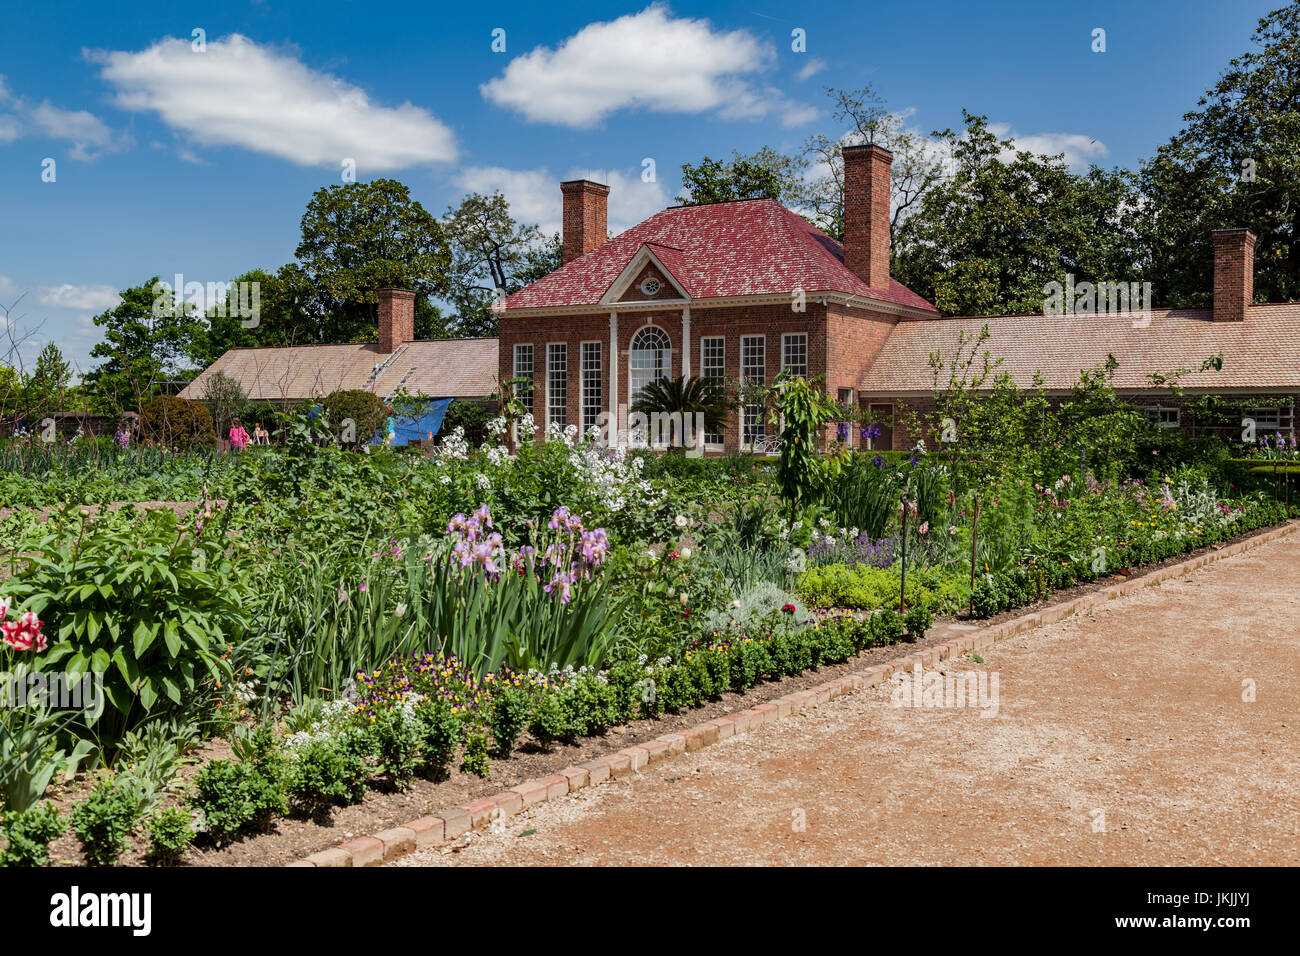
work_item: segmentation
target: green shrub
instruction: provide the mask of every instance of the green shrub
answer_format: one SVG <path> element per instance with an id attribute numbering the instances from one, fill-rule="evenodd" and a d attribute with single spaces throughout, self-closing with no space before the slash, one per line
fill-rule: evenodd
<path id="1" fill-rule="evenodd" d="M 535 705 L 528 726 L 529 732 L 543 748 L 549 749 L 557 739 L 567 739 L 571 737 L 570 726 L 562 703 L 557 693 L 544 693 Z"/>
<path id="2" fill-rule="evenodd" d="M 453 712 L 450 703 L 434 698 L 427 698 L 416 705 L 415 715 L 418 730 L 423 746 L 423 773 L 434 781 L 445 779 L 457 748 L 463 737 L 464 730 L 461 718 Z"/>
<path id="3" fill-rule="evenodd" d="M 126 848 L 129 836 L 139 817 L 139 808 L 136 798 L 126 788 L 117 786 L 114 778 L 103 778 L 88 798 L 74 808 L 72 817 L 73 831 L 81 842 L 84 856 L 90 865 L 111 867 Z"/>
<path id="4" fill-rule="evenodd" d="M 226 760 L 213 760 L 195 775 L 192 806 L 202 814 L 204 831 L 211 842 L 218 847 L 226 845 L 253 822 L 259 810 L 253 780 L 254 770 L 252 764 Z"/>
<path id="5" fill-rule="evenodd" d="M 493 693 L 490 721 L 494 744 L 492 755 L 500 759 L 508 758 L 516 745 L 519 736 L 527 724 L 531 705 L 530 697 L 527 691 L 520 687 L 507 686 Z"/>
<path id="6" fill-rule="evenodd" d="M 891 608 L 884 608 L 873 614 L 869 620 L 868 627 L 874 646 L 887 646 L 899 642 L 906 633 L 906 627 L 903 616 Z"/>
<path id="7" fill-rule="evenodd" d="M 365 445 L 377 432 L 387 416 L 387 408 L 383 400 L 372 392 L 361 390 L 339 390 L 327 395 L 322 403 L 336 438 L 343 444 L 349 446 Z M 350 441 L 344 433 L 345 425 L 349 420 L 354 426 Z"/>
<path id="8" fill-rule="evenodd" d="M 207 407 L 200 401 L 184 399 L 173 396 L 158 396 L 144 405 L 139 418 L 139 426 L 146 440 L 156 444 L 187 449 L 215 443 L 217 437 L 212 416 Z"/>
<path id="9" fill-rule="evenodd" d="M 401 708 L 394 708 L 379 715 L 373 727 L 375 738 L 380 771 L 385 774 L 392 786 L 400 791 L 410 787 L 418 767 L 421 742 L 420 728 L 416 720 L 407 716 Z"/>
<path id="10" fill-rule="evenodd" d="M 336 736 L 313 740 L 297 748 L 296 759 L 292 761 L 287 786 L 289 796 L 294 806 L 307 813 L 316 814 L 332 804 L 357 802 L 364 796 L 369 769 L 364 756 L 366 745 L 354 731 Z"/>
<path id="11" fill-rule="evenodd" d="M 569 729 L 570 736 L 593 736 L 603 734 L 615 721 L 614 712 L 615 708 L 614 693 L 606 683 L 602 683 L 593 672 L 588 671 L 571 679 L 565 686 L 560 695 L 566 723 Z"/>
<path id="12" fill-rule="evenodd" d="M 0 834 L 5 840 L 5 846 L 0 852 L 0 867 L 32 867 L 49 865 L 48 844 L 65 832 L 67 824 L 55 807 L 47 805 L 22 811 L 9 811 L 0 816 Z"/>
<path id="13" fill-rule="evenodd" d="M 460 769 L 462 772 L 471 773 L 481 778 L 487 778 L 490 772 L 489 755 L 489 739 L 487 734 L 480 730 L 473 730 L 467 735 L 465 751 Z"/>
<path id="14" fill-rule="evenodd" d="M 148 823 L 150 842 L 148 857 L 152 864 L 160 866 L 174 866 L 180 864 L 186 850 L 194 839 L 194 832 L 190 814 L 182 807 L 170 807 L 161 809 L 155 813 Z"/>
<path id="15" fill-rule="evenodd" d="M 247 791 L 252 808 L 251 827 L 258 832 L 268 832 L 276 817 L 288 814 L 286 790 L 288 763 L 281 744 L 274 732 L 268 725 L 263 724 L 251 731 L 238 734 L 235 739 L 234 751 L 247 768 Z"/>
<path id="16" fill-rule="evenodd" d="M 932 624 L 932 615 L 927 605 L 921 604 L 908 611 L 904 618 L 904 622 L 907 638 L 912 641 L 918 640 L 923 637 Z"/>

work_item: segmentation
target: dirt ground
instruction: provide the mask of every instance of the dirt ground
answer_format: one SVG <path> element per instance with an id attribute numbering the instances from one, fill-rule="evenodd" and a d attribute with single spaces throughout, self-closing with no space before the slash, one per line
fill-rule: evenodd
<path id="1" fill-rule="evenodd" d="M 823 864 L 1300 865 L 1300 604 L 1300 536 L 1289 536 L 1074 618 L 1001 642 L 977 660 L 945 661 L 945 675 L 975 670 L 998 676 L 997 716 L 983 717 L 979 708 L 895 706 L 896 684 L 848 696 L 792 718 L 513 817 L 495 831 L 468 835 L 449 847 L 418 851 L 393 865 L 818 865 Z"/>

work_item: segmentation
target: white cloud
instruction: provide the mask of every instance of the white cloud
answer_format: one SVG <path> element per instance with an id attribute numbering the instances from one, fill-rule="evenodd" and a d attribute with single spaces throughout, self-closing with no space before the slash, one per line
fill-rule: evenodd
<path id="1" fill-rule="evenodd" d="M 615 170 L 601 171 L 582 168 L 572 169 L 562 176 L 554 175 L 548 169 L 512 170 L 500 167 L 471 167 L 462 171 L 455 182 L 459 188 L 486 194 L 499 190 L 507 199 L 513 217 L 519 222 L 535 224 L 547 235 L 561 231 L 562 219 L 562 197 L 558 183 L 564 180 L 589 179 L 610 185 L 608 218 L 610 231 L 616 235 L 669 205 L 663 187 L 659 182 L 643 182 L 639 171 L 627 172 Z"/>
<path id="2" fill-rule="evenodd" d="M 169 37 L 140 52 L 85 51 L 86 58 L 101 65 L 101 77 L 116 89 L 115 104 L 127 110 L 156 112 L 169 127 L 181 131 L 198 146 L 238 146 L 305 166 L 341 164 L 344 159 L 354 159 L 360 175 L 455 159 L 457 148 L 454 133 L 428 111 L 407 102 L 395 107 L 376 105 L 364 90 L 332 75 L 309 68 L 294 55 L 259 44 L 237 33 L 208 43 L 204 53 L 193 52 L 189 41 Z"/>
<path id="3" fill-rule="evenodd" d="M 1092 164 L 1108 156 L 1110 152 L 1103 142 L 1084 134 L 1060 133 L 1017 134 L 1007 123 L 990 123 L 988 129 L 1001 139 L 1013 139 L 1017 149 L 1052 156 L 1063 153 L 1066 163 L 1076 172 L 1085 171 Z"/>
<path id="4" fill-rule="evenodd" d="M 67 110 L 53 105 L 47 100 L 34 107 L 10 93 L 4 77 L 0 75 L 0 104 L 7 104 L 13 113 L 0 115 L 0 143 L 8 143 L 28 134 L 37 134 L 74 143 L 69 155 L 71 159 L 88 160 L 105 151 L 117 151 L 130 147 L 130 137 L 115 132 L 97 116 L 85 110 Z"/>
<path id="5" fill-rule="evenodd" d="M 664 6 L 653 5 L 638 13 L 588 25 L 554 49 L 542 46 L 513 59 L 499 76 L 479 86 L 483 96 L 495 104 L 518 112 L 530 120 L 589 128 L 619 110 L 639 108 L 659 112 L 692 114 L 714 112 L 726 119 L 754 119 L 789 110 L 791 104 L 773 91 L 755 89 L 745 77 L 768 69 L 777 59 L 773 46 L 744 30 L 718 31 L 706 20 L 672 17 Z"/>
<path id="6" fill-rule="evenodd" d="M 51 307 L 84 310 L 98 313 L 116 307 L 121 300 L 118 291 L 114 286 L 101 284 L 81 285 L 63 284 L 65 285 L 40 287 L 35 292 L 37 304 Z"/>
<path id="7" fill-rule="evenodd" d="M 811 58 L 796 74 L 796 79 L 800 81 L 805 81 L 820 72 L 827 68 L 826 62 L 818 58 Z"/>

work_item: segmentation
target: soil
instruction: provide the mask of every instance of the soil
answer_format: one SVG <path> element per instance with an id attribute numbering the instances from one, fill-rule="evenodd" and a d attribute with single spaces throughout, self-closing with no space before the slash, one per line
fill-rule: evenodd
<path id="1" fill-rule="evenodd" d="M 977 670 L 999 675 L 997 715 L 975 708 L 895 706 L 892 683 L 840 698 L 811 711 L 512 816 L 503 826 L 466 835 L 447 847 L 423 849 L 395 861 L 395 866 L 714 865 L 1295 865 L 1300 862 L 1300 752 L 1294 694 L 1300 675 L 1300 536 L 1290 535 L 1176 579 L 1115 599 L 1085 614 L 1006 640 L 983 652 L 984 662 L 947 661 L 938 668 L 945 676 Z"/>
<path id="2" fill-rule="evenodd" d="M 278 820 L 271 833 L 244 838 L 223 849 L 192 847 L 186 854 L 186 865 L 218 866 L 283 865 L 359 836 L 370 835 L 430 813 L 438 812 L 617 750 L 834 679 L 845 674 L 950 640 L 962 632 L 1032 612 L 1036 608 L 1064 601 L 1125 579 L 1117 575 L 1051 595 L 1048 600 L 976 622 L 938 617 L 926 637 L 914 643 L 868 649 L 843 664 L 824 667 L 778 681 L 765 682 L 742 694 L 727 693 L 720 699 L 678 715 L 666 714 L 654 720 L 642 720 L 612 729 L 603 737 L 585 738 L 568 745 L 556 743 L 550 751 L 540 750 L 525 733 L 519 750 L 507 761 L 492 760 L 490 777 L 483 779 L 453 769 L 448 780 L 437 783 L 418 779 L 406 792 L 386 792 L 378 778 L 359 804 L 333 809 L 328 821 L 292 818 Z M 207 761 L 230 756 L 229 743 L 221 739 L 205 743 L 191 755 L 195 763 L 184 768 L 169 785 L 172 792 L 181 792 L 198 767 Z M 82 774 L 68 785 L 51 788 L 50 801 L 66 811 L 90 792 L 90 781 Z M 50 845 L 50 860 L 56 864 L 82 864 L 80 845 L 70 832 Z M 119 865 L 146 865 L 147 837 L 137 832 L 130 849 L 119 859 Z M 1140 569 L 1144 572 L 1219 548 L 1222 544 Z M 145 503 L 174 507 L 179 503 Z"/>

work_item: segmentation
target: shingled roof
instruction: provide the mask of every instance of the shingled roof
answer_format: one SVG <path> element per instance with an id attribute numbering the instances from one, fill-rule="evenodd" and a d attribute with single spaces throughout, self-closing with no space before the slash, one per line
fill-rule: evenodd
<path id="1" fill-rule="evenodd" d="M 1048 316 L 1026 315 L 940 318 L 897 323 L 860 384 L 864 394 L 912 394 L 933 392 L 934 379 L 928 356 L 939 350 L 945 367 L 940 379 L 946 382 L 946 367 L 959 348 L 959 334 L 977 335 L 985 324 L 991 332 L 982 350 L 1003 362 L 998 370 L 1010 373 L 1017 387 L 1033 388 L 1035 373 L 1042 372 L 1046 390 L 1065 390 L 1077 383 L 1080 372 L 1103 363 L 1109 352 L 1119 363 L 1112 382 L 1117 389 L 1129 391 L 1153 390 L 1147 373 L 1199 368 L 1207 358 L 1222 353 L 1224 360 L 1221 371 L 1194 371 L 1180 378 L 1183 387 L 1194 390 L 1294 390 L 1300 388 L 1300 303 L 1252 305 L 1241 322 L 1212 322 L 1212 309 L 1152 310 L 1149 315 L 1134 313 Z"/>
<path id="2" fill-rule="evenodd" d="M 483 398 L 493 393 L 498 367 L 496 338 L 413 341 L 398 347 L 391 355 L 380 354 L 376 344 L 313 345 L 229 350 L 181 392 L 181 398 L 203 398 L 207 381 L 220 371 L 240 382 L 250 400 L 299 400 L 322 396 L 340 389 L 367 390 L 387 399 L 401 386 L 412 394 L 447 398 Z"/>
<path id="3" fill-rule="evenodd" d="M 649 245 L 694 299 L 763 295 L 788 295 L 793 291 L 843 293 L 937 315 L 934 306 L 893 279 L 886 293 L 874 289 L 844 266 L 842 245 L 772 198 L 701 205 L 670 207 L 504 299 L 506 310 L 595 306 L 643 246 Z"/>

